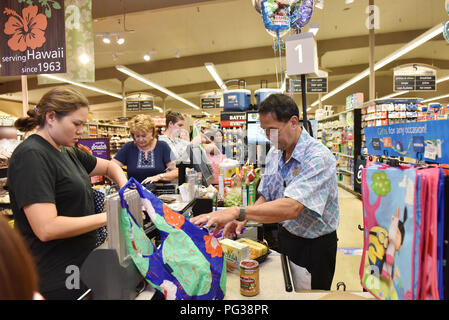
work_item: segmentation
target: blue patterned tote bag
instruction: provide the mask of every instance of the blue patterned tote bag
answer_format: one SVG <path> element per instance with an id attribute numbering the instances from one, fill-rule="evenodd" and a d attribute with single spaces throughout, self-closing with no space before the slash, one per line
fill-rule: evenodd
<path id="1" fill-rule="evenodd" d="M 163 294 L 167 300 L 205 300 L 216 299 L 220 300 L 224 298 L 226 287 L 226 265 L 222 248 L 218 240 L 205 229 L 197 227 L 180 214 L 168 208 L 165 204 L 133 178 L 130 178 L 128 182 L 119 192 L 122 207 L 121 216 L 122 227 L 124 232 L 129 253 L 139 271 L 152 286 Z M 135 188 L 139 193 L 143 206 L 154 224 L 161 234 L 161 244 L 157 249 L 133 216 L 124 197 L 124 192 L 129 188 Z"/>

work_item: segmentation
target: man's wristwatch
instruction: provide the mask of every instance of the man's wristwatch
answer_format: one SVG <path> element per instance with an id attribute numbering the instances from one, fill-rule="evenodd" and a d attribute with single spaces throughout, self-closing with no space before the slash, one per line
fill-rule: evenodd
<path id="1" fill-rule="evenodd" d="M 164 178 L 164 174 L 163 173 L 159 175 L 160 180 Z"/>
<path id="2" fill-rule="evenodd" d="M 246 217 L 246 211 L 245 207 L 241 206 L 243 207 L 240 207 L 240 213 L 238 218 L 237 221 L 244 221 Z"/>

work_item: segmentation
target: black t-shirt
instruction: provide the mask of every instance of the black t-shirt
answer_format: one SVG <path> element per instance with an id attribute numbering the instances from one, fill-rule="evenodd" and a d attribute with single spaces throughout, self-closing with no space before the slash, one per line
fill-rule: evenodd
<path id="1" fill-rule="evenodd" d="M 37 264 L 40 284 L 38 289 L 43 292 L 66 288 L 65 281 L 73 272 L 73 265 L 81 269 L 83 262 L 90 252 L 95 248 L 96 232 L 94 231 L 76 237 L 43 242 L 34 234 L 23 210 L 24 206 L 35 203 L 55 203 L 58 216 L 79 217 L 94 214 L 94 204 L 89 174 L 95 167 L 97 162 L 96 158 L 76 148 L 69 152 L 66 148 L 62 147 L 60 152 L 40 136 L 35 134 L 30 136 L 15 149 L 11 157 L 8 170 L 8 182 L 11 205 L 14 216 L 16 228 L 20 231 L 29 246 Z"/>

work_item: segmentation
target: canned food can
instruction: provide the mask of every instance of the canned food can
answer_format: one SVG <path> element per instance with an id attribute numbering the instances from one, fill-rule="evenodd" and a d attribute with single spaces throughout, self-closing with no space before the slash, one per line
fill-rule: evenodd
<path id="1" fill-rule="evenodd" d="M 240 261 L 240 291 L 242 295 L 247 296 L 254 296 L 260 293 L 259 281 L 259 264 L 257 261 L 248 259 Z"/>

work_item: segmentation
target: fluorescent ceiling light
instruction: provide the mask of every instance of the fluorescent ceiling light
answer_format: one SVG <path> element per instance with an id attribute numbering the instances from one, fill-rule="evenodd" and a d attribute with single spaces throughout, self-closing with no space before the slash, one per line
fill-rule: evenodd
<path id="1" fill-rule="evenodd" d="M 345 4 L 350 4 L 354 2 L 354 0 L 345 0 Z"/>
<path id="2" fill-rule="evenodd" d="M 436 80 L 436 82 L 437 84 L 443 82 L 448 81 L 449 80 L 449 76 L 447 76 Z"/>
<path id="3" fill-rule="evenodd" d="M 449 94 L 445 94 L 447 95 L 444 95 L 428 99 L 421 101 L 424 103 L 437 100 L 440 99 L 449 98 Z"/>
<path id="4" fill-rule="evenodd" d="M 211 116 L 212 115 L 207 112 L 203 111 L 202 110 L 202 114 L 203 114 L 207 116 Z"/>
<path id="5" fill-rule="evenodd" d="M 122 95 L 117 94 L 101 89 L 91 86 L 69 80 L 52 74 L 42 74 L 41 76 L 67 83 L 84 88 L 89 90 L 98 92 L 104 94 L 109 95 L 122 100 L 123 99 Z"/>
<path id="6" fill-rule="evenodd" d="M 375 71 L 381 68 L 409 52 L 443 32 L 443 24 L 438 24 L 413 40 L 398 50 L 394 52 L 378 62 L 374 66 L 374 71 Z M 321 101 L 324 101 L 331 97 L 355 83 L 369 75 L 370 71 L 369 68 L 361 73 L 355 77 L 344 83 L 321 98 Z M 311 106 L 316 106 L 320 100 L 316 100 Z"/>
<path id="7" fill-rule="evenodd" d="M 161 113 L 163 113 L 163 109 L 157 106 L 153 106 L 153 108 L 157 110 Z"/>
<path id="8" fill-rule="evenodd" d="M 379 98 L 379 100 L 394 98 L 394 97 L 405 94 L 411 92 L 409 91 L 403 91 L 399 92 L 396 92 L 386 96 Z"/>
<path id="9" fill-rule="evenodd" d="M 216 71 L 213 63 L 207 62 L 206 64 L 205 62 L 205 67 L 206 67 L 208 71 L 222 90 L 227 90 L 227 86 L 224 83 L 221 78 Z"/>
<path id="10" fill-rule="evenodd" d="M 160 86 L 153 82 L 145 78 L 139 74 L 131 70 L 124 66 L 118 65 L 116 67 L 117 70 L 126 74 L 129 76 L 134 78 L 170 96 L 198 110 L 200 109 L 198 106 L 187 100 L 181 97 L 169 90 L 165 88 Z"/>

